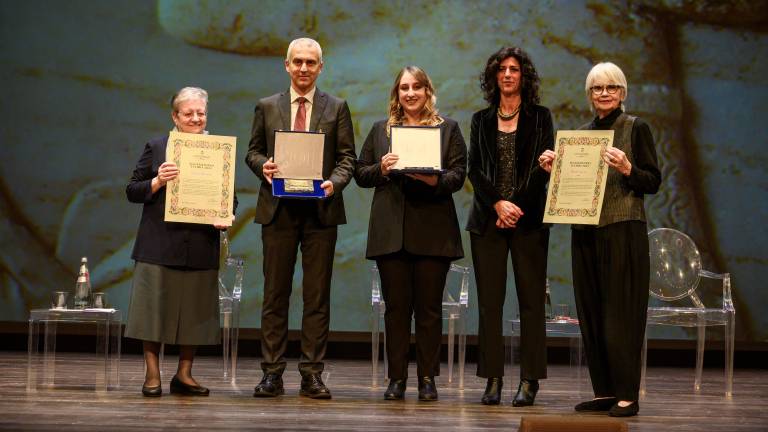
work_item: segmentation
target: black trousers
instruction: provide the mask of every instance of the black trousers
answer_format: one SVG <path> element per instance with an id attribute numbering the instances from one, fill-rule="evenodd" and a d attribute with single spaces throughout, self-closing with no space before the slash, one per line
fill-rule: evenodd
<path id="1" fill-rule="evenodd" d="M 408 356 L 410 344 L 411 324 L 411 316 L 415 318 L 417 366 L 417 376 L 439 376 L 440 352 L 442 333 L 442 300 L 445 283 L 450 264 L 450 258 L 414 255 L 401 251 L 396 253 L 375 258 L 381 278 L 382 293 L 386 305 L 385 318 L 387 359 L 389 364 L 388 375 L 389 379 L 403 379 L 408 377 Z"/>
<path id="2" fill-rule="evenodd" d="M 317 205 L 314 201 L 285 200 L 280 203 L 272 223 L 262 226 L 264 291 L 261 327 L 263 360 L 261 364 L 263 372 L 282 374 L 286 366 L 284 356 L 287 345 L 289 304 L 298 249 L 301 248 L 303 277 L 302 285 L 303 309 L 301 335 L 301 357 L 298 368 L 303 375 L 323 372 L 323 361 L 326 351 L 330 318 L 330 291 L 335 247 L 338 227 L 321 225 L 317 216 Z"/>
<path id="3" fill-rule="evenodd" d="M 520 315 L 521 335 L 521 379 L 546 379 L 546 346 L 545 301 L 549 228 L 543 228 L 534 230 L 516 229 L 498 229 L 495 225 L 495 219 L 490 217 L 483 235 L 470 234 L 472 254 L 478 296 L 479 314 L 478 340 L 479 344 L 477 376 L 486 378 L 503 376 L 504 372 L 503 307 L 505 301 L 507 277 L 507 257 L 511 256 Z"/>
<path id="4" fill-rule="evenodd" d="M 594 393 L 596 397 L 614 396 L 621 400 L 636 401 L 638 397 L 641 372 L 641 352 L 646 324 L 649 289 L 649 250 L 646 223 L 641 221 L 625 221 L 598 228 L 572 229 L 572 263 L 576 305 Z"/>

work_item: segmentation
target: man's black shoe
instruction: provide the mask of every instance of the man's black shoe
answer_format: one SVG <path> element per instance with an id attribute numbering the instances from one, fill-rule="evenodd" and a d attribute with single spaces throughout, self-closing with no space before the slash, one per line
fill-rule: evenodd
<path id="1" fill-rule="evenodd" d="M 330 391 L 322 381 L 320 374 L 309 374 L 302 377 L 300 395 L 314 399 L 331 399 L 331 395 Z"/>
<path id="2" fill-rule="evenodd" d="M 281 375 L 273 373 L 265 373 L 260 383 L 254 388 L 254 397 L 276 397 L 285 393 L 284 392 L 283 381 Z"/>

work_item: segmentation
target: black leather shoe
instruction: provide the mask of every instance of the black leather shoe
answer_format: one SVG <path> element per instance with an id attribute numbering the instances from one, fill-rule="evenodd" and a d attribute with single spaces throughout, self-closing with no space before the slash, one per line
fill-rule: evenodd
<path id="1" fill-rule="evenodd" d="M 283 380 L 281 375 L 274 373 L 265 373 L 261 381 L 254 389 L 253 397 L 275 397 L 284 394 Z"/>
<path id="2" fill-rule="evenodd" d="M 300 395 L 314 399 L 331 399 L 331 395 L 330 391 L 322 381 L 320 374 L 309 374 L 302 377 Z"/>
<path id="3" fill-rule="evenodd" d="M 501 400 L 501 394 L 503 385 L 503 381 L 501 377 L 492 377 L 488 379 L 486 388 L 481 400 L 482 404 L 487 405 L 496 405 L 500 404 Z"/>
<path id="4" fill-rule="evenodd" d="M 513 406 L 516 407 L 530 406 L 534 404 L 534 401 L 539 388 L 538 380 L 530 380 L 522 379 L 520 382 L 517 393 L 513 400 Z"/>
<path id="5" fill-rule="evenodd" d="M 391 379 L 387 389 L 384 394 L 384 400 L 403 400 L 406 387 L 406 379 Z"/>
<path id="6" fill-rule="evenodd" d="M 603 398 L 595 399 L 577 404 L 574 408 L 577 412 L 594 411 L 609 411 L 611 408 L 618 400 L 614 397 Z"/>
<path id="7" fill-rule="evenodd" d="M 609 416 L 614 417 L 628 417 L 637 415 L 639 411 L 639 404 L 636 400 L 629 405 L 625 407 L 620 407 L 617 403 L 612 406 L 609 411 Z"/>
<path id="8" fill-rule="evenodd" d="M 210 392 L 208 388 L 197 385 L 189 385 L 184 383 L 180 381 L 175 374 L 171 381 L 170 386 L 170 393 L 173 394 L 193 396 L 208 396 Z"/>
<path id="9" fill-rule="evenodd" d="M 162 394 L 162 387 L 163 386 L 159 385 L 152 387 L 148 387 L 150 386 L 143 385 L 142 388 L 142 392 L 143 396 L 148 397 L 160 397 Z"/>
<path id="10" fill-rule="evenodd" d="M 438 400 L 438 395 L 434 378 L 435 377 L 426 376 L 418 378 L 418 399 L 421 401 L 434 401 Z"/>

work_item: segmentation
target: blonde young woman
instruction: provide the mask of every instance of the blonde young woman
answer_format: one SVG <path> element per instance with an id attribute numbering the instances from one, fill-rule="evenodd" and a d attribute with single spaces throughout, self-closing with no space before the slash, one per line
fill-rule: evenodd
<path id="1" fill-rule="evenodd" d="M 380 274 L 384 299 L 386 303 L 385 323 L 387 335 L 386 342 L 390 383 L 383 397 L 388 400 L 403 399 L 406 388 L 411 321 L 411 315 L 415 317 L 418 388 L 419 401 L 435 401 L 438 397 L 434 376 L 439 375 L 442 320 L 442 293 L 451 261 L 464 257 L 456 211 L 452 196 L 464 183 L 466 171 L 466 146 L 459 127 L 455 121 L 437 114 L 435 88 L 428 76 L 420 67 L 408 66 L 399 71 L 390 93 L 389 116 L 373 125 L 363 146 L 355 171 L 355 180 L 360 187 L 375 188 L 371 209 L 366 258 L 376 261 Z M 442 173 L 438 174 L 401 174 L 392 170 L 399 157 L 389 151 L 390 128 L 395 125 L 416 126 L 435 126 L 440 128 Z"/>
<path id="2" fill-rule="evenodd" d="M 595 398 L 575 406 L 575 411 L 606 411 L 614 417 L 635 416 L 639 410 L 640 358 L 646 324 L 649 283 L 649 249 L 643 195 L 656 193 L 661 182 L 654 143 L 649 126 L 642 119 L 624 112 L 624 102 L 628 93 L 627 79 L 621 69 L 613 63 L 599 63 L 592 68 L 586 78 L 585 91 L 591 109 L 597 116 L 580 129 L 615 130 L 613 147 L 606 150 L 602 158 L 609 167 L 605 195 L 598 226 L 573 225 L 572 230 L 572 265 L 576 305 Z M 540 166 L 550 173 L 555 155 L 552 151 L 545 151 L 539 158 Z"/>

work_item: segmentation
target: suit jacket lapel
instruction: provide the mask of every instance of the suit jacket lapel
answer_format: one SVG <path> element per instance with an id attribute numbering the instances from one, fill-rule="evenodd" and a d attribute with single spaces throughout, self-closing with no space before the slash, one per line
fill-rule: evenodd
<path id="1" fill-rule="evenodd" d="M 534 121 L 535 123 L 535 118 L 530 115 L 529 110 L 528 112 L 529 107 L 523 106 L 519 113 L 518 126 L 516 137 L 516 143 L 530 143 L 529 139 L 531 134 L 535 128 Z M 517 149 L 523 148 L 521 146 L 516 144 Z M 530 108 L 532 110 L 534 109 Z"/>
<path id="2" fill-rule="evenodd" d="M 278 101 L 278 108 L 279 108 L 282 125 L 281 126 L 281 130 L 292 130 L 291 119 L 291 108 L 290 91 L 285 91 L 280 97 Z"/>
<path id="3" fill-rule="evenodd" d="M 318 131 L 318 126 L 327 102 L 327 95 L 318 89 L 316 89 L 313 103 L 309 131 Z"/>
<path id="4" fill-rule="evenodd" d="M 483 127 L 484 143 L 481 139 L 481 144 L 483 144 L 489 161 L 494 166 L 496 165 L 497 151 L 496 141 L 497 137 L 498 123 L 496 119 L 496 106 L 492 106 L 485 114 L 483 121 Z"/>

